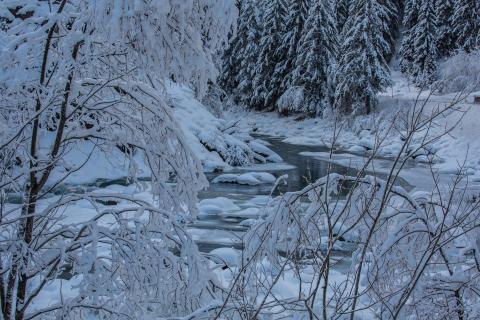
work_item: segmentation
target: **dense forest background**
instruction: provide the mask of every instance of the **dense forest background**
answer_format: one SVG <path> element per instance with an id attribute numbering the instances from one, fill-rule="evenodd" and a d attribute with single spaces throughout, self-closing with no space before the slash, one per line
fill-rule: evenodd
<path id="1" fill-rule="evenodd" d="M 327 110 L 335 109 L 344 114 L 369 114 L 376 106 L 376 94 L 391 85 L 391 68 L 398 68 L 414 84 L 422 90 L 436 85 L 438 63 L 459 52 L 471 52 L 480 46 L 480 1 L 476 0 L 307 0 L 242 0 L 237 2 L 239 15 L 237 31 L 231 34 L 229 46 L 225 52 L 222 74 L 219 81 L 222 88 L 234 97 L 235 102 L 257 110 L 277 110 L 282 113 L 300 112 L 320 115 Z"/>

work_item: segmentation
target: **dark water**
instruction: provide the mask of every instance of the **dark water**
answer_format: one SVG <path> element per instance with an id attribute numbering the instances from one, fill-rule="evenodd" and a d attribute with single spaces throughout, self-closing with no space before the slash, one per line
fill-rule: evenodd
<path id="1" fill-rule="evenodd" d="M 268 147 L 280 155 L 283 159 L 285 164 L 290 165 L 292 168 L 282 168 L 283 164 L 278 165 L 279 169 L 276 169 L 276 164 L 270 164 L 263 167 L 261 165 L 244 168 L 239 168 L 227 173 L 242 173 L 256 171 L 268 172 L 278 177 L 288 174 L 287 185 L 280 185 L 278 190 L 273 194 L 276 195 L 289 191 L 298 191 L 320 178 L 325 176 L 329 172 L 350 175 L 355 175 L 357 170 L 339 165 L 330 163 L 327 161 L 307 156 L 300 155 L 301 152 L 328 152 L 328 149 L 324 147 L 318 147 L 294 145 L 282 142 L 283 138 L 273 138 L 261 137 L 265 141 L 269 143 Z M 258 195 L 270 195 L 272 185 L 254 186 L 250 186 L 222 183 L 218 184 L 210 184 L 208 189 L 200 194 L 201 198 L 231 194 Z M 208 180 L 212 180 L 220 174 L 207 174 Z"/>
<path id="2" fill-rule="evenodd" d="M 273 192 L 273 196 L 290 191 L 297 191 L 329 173 L 336 173 L 344 175 L 356 175 L 357 171 L 352 168 L 331 163 L 327 161 L 308 156 L 299 155 L 303 152 L 328 152 L 327 148 L 323 147 L 305 146 L 294 145 L 282 142 L 282 138 L 275 138 L 258 136 L 268 143 L 268 147 L 280 155 L 285 160 L 283 164 L 256 165 L 248 168 L 237 168 L 228 173 L 241 173 L 257 171 L 268 172 L 277 177 L 288 175 L 286 186 L 282 184 Z M 241 249 L 241 236 L 249 227 L 240 224 L 247 217 L 230 216 L 226 214 L 202 216 L 190 227 L 207 231 L 197 242 L 202 251 L 208 251 L 220 247 L 233 247 Z M 272 192 L 272 185 L 250 186 L 226 183 L 210 183 L 209 189 L 200 193 L 200 199 L 209 199 L 219 197 L 225 197 L 231 199 L 242 209 L 252 206 L 251 200 L 259 196 L 269 196 Z M 217 241 L 219 237 L 226 236 L 229 234 L 238 239 L 230 242 Z M 208 174 L 207 177 L 210 181 L 220 174 Z M 289 167 L 285 168 L 286 163 Z"/>

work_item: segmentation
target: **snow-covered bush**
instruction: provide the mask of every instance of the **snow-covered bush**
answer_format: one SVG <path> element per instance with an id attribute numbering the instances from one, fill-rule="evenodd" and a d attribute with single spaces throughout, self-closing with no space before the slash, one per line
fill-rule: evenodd
<path id="1" fill-rule="evenodd" d="M 480 258 L 478 253 L 480 249 L 480 200 L 476 197 L 469 197 L 468 177 L 459 174 L 451 178 L 448 185 L 440 184 L 437 173 L 432 171 L 432 188 L 424 192 L 406 191 L 399 180 L 409 158 L 405 153 L 415 154 L 432 146 L 432 142 L 449 133 L 457 125 L 445 126 L 443 131 L 430 131 L 436 120 L 451 113 L 462 100 L 460 96 L 446 106 L 425 112 L 425 102 L 421 102 L 406 110 L 383 130 L 377 130 L 372 117 L 365 123 L 358 123 L 357 131 L 374 145 L 372 153 L 361 165 L 355 166 L 356 172 L 354 176 L 331 173 L 300 190 L 271 199 L 260 213 L 260 217 L 244 237 L 245 249 L 240 259 L 240 264 L 234 275 L 228 300 L 229 312 L 251 318 L 269 317 L 279 313 L 285 318 L 302 319 L 477 319 L 480 314 Z M 386 171 L 376 171 L 375 158 L 377 150 L 392 141 L 381 139 L 392 128 L 401 137 L 394 159 Z M 349 266 L 345 266 L 345 255 L 352 257 Z M 342 275 L 338 274 L 337 268 L 342 268 Z M 460 167 L 458 172 L 464 171 L 465 167 Z"/>
<path id="2" fill-rule="evenodd" d="M 214 280 L 206 268 L 207 263 L 184 228 L 184 223 L 197 209 L 197 192 L 207 186 L 201 164 L 188 144 L 185 135 L 168 103 L 165 79 L 169 78 L 194 88 L 198 97 L 205 92 L 208 81 L 217 74 L 211 57 L 225 41 L 234 1 L 193 0 L 181 1 L 160 0 L 42 1 L 13 0 L 0 2 L 0 249 L 0 283 L 2 320 L 85 318 L 131 319 L 184 316 L 208 306 L 216 296 L 213 292 Z M 148 186 L 152 199 L 144 201 L 116 193 L 106 195 L 86 193 L 76 189 L 51 199 L 51 192 L 74 173 L 93 174 L 87 168 L 95 168 L 98 153 L 113 157 L 117 148 L 124 150 L 127 175 L 134 181 L 141 167 L 150 178 Z M 22 194 L 20 203 L 7 203 L 8 195 L 13 192 Z"/>
<path id="3" fill-rule="evenodd" d="M 461 178 L 457 179 L 451 189 L 424 192 L 410 193 L 389 181 L 370 176 L 365 177 L 330 174 L 299 191 L 289 193 L 271 200 L 262 213 L 262 217 L 245 236 L 246 247 L 242 257 L 241 272 L 237 275 L 230 304 L 235 312 L 249 312 L 250 316 L 260 314 L 266 315 L 274 313 L 276 309 L 284 309 L 283 315 L 293 317 L 311 312 L 326 319 L 362 315 L 366 318 L 395 319 L 475 319 L 480 315 L 479 280 L 480 274 L 478 250 L 478 225 L 475 221 L 480 218 L 480 201 L 463 201 L 464 190 L 459 184 Z M 335 266 L 339 260 L 335 252 L 353 250 L 351 267 L 342 278 L 336 276 Z M 275 291 L 278 284 L 283 277 L 290 278 L 298 290 L 281 299 L 283 292 Z M 369 305 L 367 314 L 360 310 Z M 261 297 L 255 300 L 250 297 Z"/>
<path id="4" fill-rule="evenodd" d="M 440 64 L 438 74 L 439 72 L 439 80 L 434 87 L 442 94 L 464 91 L 464 92 L 480 90 L 480 49 L 469 53 L 461 51 Z"/>
<path id="5" fill-rule="evenodd" d="M 280 97 L 276 103 L 278 111 L 281 113 L 288 113 L 289 111 L 294 112 L 307 112 L 308 110 L 305 105 L 304 88 L 299 86 L 292 86 L 285 91 Z"/>

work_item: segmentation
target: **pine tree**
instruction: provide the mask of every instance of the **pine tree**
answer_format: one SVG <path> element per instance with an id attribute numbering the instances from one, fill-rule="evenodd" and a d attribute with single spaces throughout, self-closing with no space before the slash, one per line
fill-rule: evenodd
<path id="1" fill-rule="evenodd" d="M 250 105 L 257 109 L 272 109 L 280 94 L 281 73 L 276 66 L 286 58 L 282 55 L 283 51 L 279 50 L 282 40 L 283 26 L 286 13 L 286 8 L 283 0 L 269 0 L 266 4 L 265 10 L 263 14 L 263 20 L 262 35 L 260 41 L 258 58 L 255 70 L 254 84 L 254 90 L 253 95 L 250 101 Z"/>
<path id="2" fill-rule="evenodd" d="M 399 30 L 399 19 L 400 21 L 398 3 L 396 0 L 380 0 L 379 3 L 383 6 L 385 14 L 381 18 L 384 22 L 382 26 L 384 34 L 384 37 L 388 44 L 384 53 L 384 56 L 387 61 L 389 61 L 394 57 L 395 53 L 395 39 L 397 38 Z"/>
<path id="3" fill-rule="evenodd" d="M 414 29 L 418 22 L 419 0 L 406 0 L 404 10 L 404 17 L 403 21 L 404 33 L 401 47 L 400 52 L 400 65 L 402 73 L 407 74 L 411 74 L 413 71 L 413 64 L 415 52 L 414 39 Z"/>
<path id="4" fill-rule="evenodd" d="M 256 0 L 244 0 L 239 2 L 240 8 L 240 12 L 238 22 L 237 32 L 231 41 L 228 47 L 224 53 L 224 62 L 218 82 L 223 89 L 227 92 L 234 95 L 236 101 L 239 103 L 244 95 L 251 95 L 252 85 L 252 73 L 255 66 L 258 53 L 259 27 L 256 12 Z"/>
<path id="5" fill-rule="evenodd" d="M 239 52 L 244 46 L 246 42 L 247 30 L 242 22 L 243 20 L 244 13 L 242 9 L 242 1 L 236 1 L 236 5 L 239 11 L 238 25 L 236 34 L 230 35 L 230 41 L 226 49 L 223 54 L 223 64 L 221 73 L 218 79 L 218 84 L 227 92 L 231 94 L 238 85 L 238 80 L 237 75 L 240 70 L 240 56 Z"/>
<path id="6" fill-rule="evenodd" d="M 370 113 L 376 103 L 376 94 L 390 85 L 391 81 L 388 65 L 383 54 L 388 44 L 385 40 L 382 27 L 383 22 L 382 18 L 385 14 L 385 8 L 376 0 L 355 0 L 350 16 L 345 26 L 345 37 L 341 49 L 341 57 L 337 74 L 337 83 L 335 95 L 337 108 L 344 113 Z"/>
<path id="7" fill-rule="evenodd" d="M 298 53 L 295 63 L 295 68 L 293 72 L 293 79 L 292 84 L 303 88 L 305 99 L 304 103 L 305 107 L 304 111 L 312 113 L 317 113 L 332 103 L 332 68 L 336 63 L 336 59 L 338 52 L 338 44 L 335 13 L 331 0 L 321 0 L 313 3 L 308 13 L 308 18 L 305 24 L 305 30 L 299 42 Z"/>
<path id="8" fill-rule="evenodd" d="M 238 74 L 238 92 L 240 95 L 239 100 L 243 103 L 248 102 L 253 93 L 253 84 L 259 49 L 259 43 L 261 34 L 260 23 L 260 18 L 257 12 L 256 5 L 259 3 L 255 0 L 245 0 L 244 9 L 245 28 L 248 32 L 246 40 L 246 45 L 243 49 L 240 64 L 240 70 Z"/>
<path id="9" fill-rule="evenodd" d="M 335 8 L 337 23 L 337 29 L 341 34 L 343 29 L 343 28 L 347 20 L 349 12 L 350 2 L 349 0 L 336 0 L 335 3 Z"/>
<path id="10" fill-rule="evenodd" d="M 418 22 L 414 29 L 414 46 L 416 50 L 414 57 L 412 73 L 416 83 L 420 88 L 429 85 L 434 81 L 438 58 L 437 49 L 435 6 L 435 0 L 422 0 L 419 11 Z"/>
<path id="11" fill-rule="evenodd" d="M 291 85 L 292 77 L 292 72 L 297 55 L 297 47 L 304 28 L 305 21 L 308 13 L 310 0 L 288 0 L 287 15 L 285 23 L 282 42 L 279 49 L 282 53 L 280 55 L 286 58 L 282 61 L 281 61 L 277 67 L 278 72 L 283 74 L 283 80 L 280 87 L 282 94 Z"/>
<path id="12" fill-rule="evenodd" d="M 453 19 L 452 20 L 454 9 L 452 0 L 436 0 L 436 15 L 437 37 L 437 50 L 439 55 L 443 57 L 450 55 L 455 48 L 455 40 L 452 23 Z"/>
<path id="13" fill-rule="evenodd" d="M 477 46 L 477 39 L 480 28 L 479 5 L 478 0 L 455 0 L 454 6 L 453 23 L 453 28 L 455 35 L 457 48 L 464 50 L 467 52 L 474 50 Z"/>

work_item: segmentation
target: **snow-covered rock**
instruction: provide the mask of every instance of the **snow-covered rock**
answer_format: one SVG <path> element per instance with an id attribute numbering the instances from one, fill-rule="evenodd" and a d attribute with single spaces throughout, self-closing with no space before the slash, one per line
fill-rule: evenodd
<path id="1" fill-rule="evenodd" d="M 276 179 L 272 174 L 265 172 L 249 172 L 251 173 L 237 174 L 224 174 L 220 175 L 213 180 L 212 183 L 235 183 L 245 185 L 252 185 L 271 184 L 275 183 Z"/>
<path id="2" fill-rule="evenodd" d="M 218 198 L 207 199 L 201 200 L 198 205 L 199 212 L 200 212 L 199 216 L 218 215 L 223 212 L 232 211 L 237 211 L 241 208 L 235 205 L 233 201 L 227 198 L 223 197 L 216 197 Z"/>
<path id="3" fill-rule="evenodd" d="M 265 145 L 261 143 L 262 142 L 258 140 L 254 140 L 249 142 L 249 145 L 252 150 L 256 153 L 260 155 L 265 158 L 265 160 L 270 162 L 279 163 L 283 161 L 283 160 L 280 156 Z"/>
<path id="4" fill-rule="evenodd" d="M 346 150 L 353 153 L 363 153 L 368 149 L 364 147 L 359 145 L 354 145 L 352 146 Z"/>

